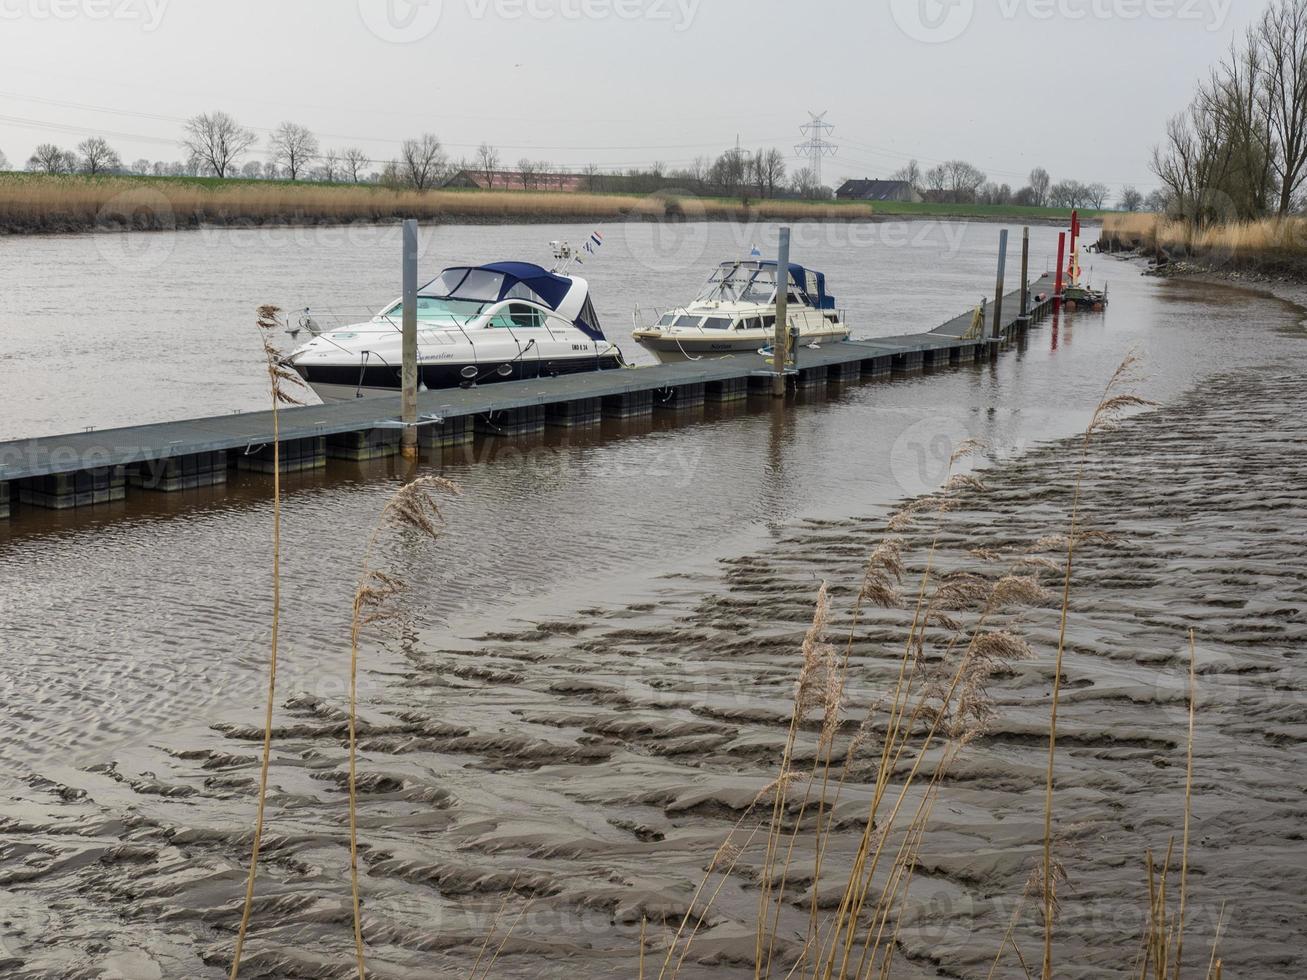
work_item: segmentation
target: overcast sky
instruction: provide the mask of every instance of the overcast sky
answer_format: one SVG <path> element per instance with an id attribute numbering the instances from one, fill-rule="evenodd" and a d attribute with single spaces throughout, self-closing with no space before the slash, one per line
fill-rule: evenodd
<path id="1" fill-rule="evenodd" d="M 825 179 L 886 176 L 914 156 L 926 167 L 947 158 L 964 157 L 1015 188 L 1036 164 L 1063 178 L 1153 187 L 1147 159 L 1168 118 L 1190 99 L 1195 83 L 1264 6 L 1259 0 L 758 0 L 243 0 L 0 0 L 0 150 L 19 168 L 39 141 L 73 146 L 86 134 L 104 135 L 125 159 L 179 159 L 182 120 L 204 110 L 223 109 L 264 137 L 283 119 L 301 123 L 321 134 L 324 146 L 359 146 L 380 160 L 395 155 L 400 139 L 426 131 L 437 133 L 452 157 L 470 155 L 482 140 L 498 146 L 506 163 L 525 156 L 571 166 L 682 165 L 742 140 L 746 147 L 781 145 L 791 159 L 809 110 L 827 112 L 839 154 L 825 161 Z"/>

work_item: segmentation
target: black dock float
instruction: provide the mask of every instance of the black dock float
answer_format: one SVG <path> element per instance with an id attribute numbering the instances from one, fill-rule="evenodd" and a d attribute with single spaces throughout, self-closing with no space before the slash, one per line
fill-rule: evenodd
<path id="1" fill-rule="evenodd" d="M 128 482 L 132 487 L 163 492 L 176 492 L 226 484 L 228 477 L 228 453 L 224 451 L 211 451 L 146 461 L 128 468 Z"/>
<path id="2" fill-rule="evenodd" d="M 565 428 L 577 428 L 598 426 L 602 423 L 603 413 L 603 404 L 601 398 L 587 398 L 546 405 L 546 425 Z"/>
<path id="3" fill-rule="evenodd" d="M 272 413 L 255 412 L 30 439 L 0 443 L 0 520 L 23 506 L 59 509 L 87 507 L 123 500 L 128 488 L 172 492 L 225 485 L 230 468 L 270 474 L 273 468 Z M 770 393 L 774 376 L 762 356 L 750 353 L 632 369 L 618 369 L 419 393 L 418 444 L 427 451 L 469 444 L 478 435 L 487 438 L 533 436 L 548 427 L 594 426 L 609 418 L 652 427 L 655 412 L 701 416 L 705 405 L 742 405 L 752 394 Z M 1031 285 L 1027 316 L 1014 315 L 995 328 L 993 305 L 978 330 L 968 312 L 928 332 L 841 342 L 800 350 L 786 387 L 806 402 L 822 396 L 827 385 L 987 361 L 1013 342 L 1023 344 L 1031 327 L 1054 311 L 1051 277 L 1045 276 Z M 284 409 L 279 413 L 281 471 L 288 473 L 325 468 L 328 458 L 363 462 L 396 455 L 402 429 L 399 393 L 386 397 Z M 1020 290 L 1004 299 L 1004 309 L 1020 311 Z"/>

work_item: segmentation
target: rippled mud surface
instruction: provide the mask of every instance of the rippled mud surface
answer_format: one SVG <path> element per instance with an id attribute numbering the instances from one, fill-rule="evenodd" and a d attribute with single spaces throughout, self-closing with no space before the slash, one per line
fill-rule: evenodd
<path id="1" fill-rule="evenodd" d="M 793 522 L 757 551 L 663 578 L 636 598 L 462 635 L 413 628 L 389 642 L 365 685 L 360 766 L 364 927 L 374 977 L 469 976 L 478 958 L 497 976 L 636 976 L 643 922 L 654 972 L 715 850 L 780 764 L 801 643 L 821 581 L 830 582 L 840 636 L 868 553 L 884 536 L 881 516 Z M 1160 853 L 1182 832 L 1189 630 L 1197 631 L 1198 703 L 1187 960 L 1203 970 L 1221 914 L 1227 975 L 1296 978 L 1307 933 L 1302 893 L 1307 687 L 1301 650 L 1307 630 L 1307 396 L 1300 359 L 1211 377 L 1193 392 L 1099 437 L 1090 450 L 1083 493 L 1087 523 L 1112 537 L 1087 543 L 1076 562 L 1060 731 L 1056 828 L 1068 873 L 1057 947 L 1060 977 L 1121 976 L 1134 964 L 1146 898 L 1145 849 Z M 94 767 L 51 764 L 2 788 L 0 964 L 11 977 L 223 977 L 233 945 L 252 821 L 260 724 L 255 710 L 159 737 Z M 1034 608 L 1021 626 L 1037 654 L 990 683 L 997 710 L 988 732 L 949 771 L 900 928 L 895 977 L 986 976 L 1039 851 L 1056 608 Z M 280 699 L 265 855 L 243 977 L 347 977 L 352 969 L 345 784 L 346 728 L 340 693 L 291 689 Z M 1066 527 L 1079 452 L 1075 440 L 1046 446 L 983 472 L 986 490 L 907 534 L 909 581 L 921 574 L 937 532 L 941 565 L 998 577 L 1006 566 L 969 552 L 1020 554 Z M 681 975 L 751 976 L 759 855 L 746 851 L 701 927 Z M 907 614 L 885 611 L 865 617 L 852 648 L 849 711 L 840 746 L 894 680 Z M 856 767 L 838 806 L 829 867 L 847 866 L 868 800 L 867 771 Z M 796 867 L 780 941 L 805 929 L 811 874 Z M 1038 917 L 1025 910 L 1013 935 L 1028 960 L 1038 963 Z M 818 905 L 837 899 L 839 874 L 823 879 Z M 1023 975 L 1010 954 L 995 975 Z"/>

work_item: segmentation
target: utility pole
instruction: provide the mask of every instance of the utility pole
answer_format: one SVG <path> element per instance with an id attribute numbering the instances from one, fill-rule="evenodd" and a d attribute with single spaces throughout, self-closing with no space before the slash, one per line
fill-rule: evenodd
<path id="1" fill-rule="evenodd" d="M 416 459 L 418 454 L 417 413 L 418 366 L 417 333 L 418 222 L 414 219 L 406 219 L 403 224 L 402 361 L 402 422 L 401 453 L 405 459 Z"/>
<path id="2" fill-rule="evenodd" d="M 783 226 L 779 231 L 779 241 L 777 267 L 776 319 L 773 344 L 773 363 L 775 371 L 773 378 L 772 397 L 783 398 L 786 393 L 786 384 L 785 373 L 788 361 L 788 300 L 790 245 L 791 229 Z"/>
<path id="3" fill-rule="evenodd" d="M 826 156 L 835 156 L 839 147 L 825 138 L 833 132 L 834 127 L 825 121 L 826 111 L 819 114 L 809 112 L 810 121 L 800 127 L 801 133 L 809 138 L 806 142 L 795 146 L 796 153 L 811 160 L 817 188 L 822 187 L 822 159 Z"/>

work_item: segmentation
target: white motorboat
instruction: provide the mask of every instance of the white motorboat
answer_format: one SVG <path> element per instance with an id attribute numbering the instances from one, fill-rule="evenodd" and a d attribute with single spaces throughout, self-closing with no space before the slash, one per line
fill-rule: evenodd
<path id="1" fill-rule="evenodd" d="M 449 268 L 417 292 L 419 387 L 435 389 L 619 368 L 623 363 L 620 350 L 604 337 L 585 279 L 522 262 L 504 262 L 482 266 Z M 299 323 L 314 336 L 285 359 L 325 402 L 394 395 L 401 389 L 403 303 L 399 299 L 369 321 L 325 330 L 308 310 Z"/>
<path id="2" fill-rule="evenodd" d="M 716 269 L 697 298 L 687 306 L 662 314 L 655 325 L 635 328 L 633 338 L 663 363 L 757 351 L 771 346 L 775 338 L 778 262 L 751 259 L 724 262 Z M 792 263 L 789 268 L 787 317 L 790 336 L 796 336 L 798 346 L 813 346 L 847 339 L 850 333 L 826 288 L 825 275 Z"/>

